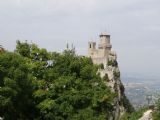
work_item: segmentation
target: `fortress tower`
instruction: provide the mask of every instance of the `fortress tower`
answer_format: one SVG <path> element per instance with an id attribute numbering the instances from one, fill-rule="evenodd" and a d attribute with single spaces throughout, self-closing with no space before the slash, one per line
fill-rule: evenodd
<path id="1" fill-rule="evenodd" d="M 106 34 L 107 33 L 102 33 L 100 36 L 100 42 L 98 46 L 98 49 L 96 49 L 96 42 L 89 42 L 88 45 L 88 56 L 92 58 L 93 62 L 96 64 L 101 64 L 103 63 L 106 68 L 106 66 L 108 61 L 109 55 L 109 54 L 111 51 L 112 45 L 110 43 L 110 35 Z"/>

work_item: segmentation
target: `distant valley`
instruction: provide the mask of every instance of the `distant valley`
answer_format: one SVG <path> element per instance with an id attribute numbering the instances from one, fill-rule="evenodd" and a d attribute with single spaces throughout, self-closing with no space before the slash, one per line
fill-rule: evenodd
<path id="1" fill-rule="evenodd" d="M 160 76 L 159 74 L 151 75 L 145 75 L 133 73 L 132 74 L 130 73 L 125 73 L 125 74 L 123 73 L 121 77 L 123 83 L 125 87 L 125 91 L 126 95 L 134 106 L 136 108 L 143 106 L 148 104 L 148 101 L 146 99 L 147 96 L 152 96 L 152 101 L 151 99 L 150 104 L 152 104 L 156 101 L 158 96 L 160 96 L 158 93 L 159 91 L 160 93 Z"/>

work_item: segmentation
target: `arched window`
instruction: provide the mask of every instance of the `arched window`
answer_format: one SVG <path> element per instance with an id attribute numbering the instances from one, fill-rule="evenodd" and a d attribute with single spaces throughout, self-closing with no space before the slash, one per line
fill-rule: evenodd
<path id="1" fill-rule="evenodd" d="M 91 45 L 90 43 L 90 47 L 91 49 Z"/>

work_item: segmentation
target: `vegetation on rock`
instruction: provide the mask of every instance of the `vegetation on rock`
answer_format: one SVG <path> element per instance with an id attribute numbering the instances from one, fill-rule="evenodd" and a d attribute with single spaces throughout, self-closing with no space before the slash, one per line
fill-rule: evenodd
<path id="1" fill-rule="evenodd" d="M 107 64 L 109 66 L 117 67 L 118 66 L 118 62 L 115 60 L 109 60 Z"/>
<path id="2" fill-rule="evenodd" d="M 128 112 L 123 115 L 120 119 L 121 120 L 137 120 L 143 116 L 143 114 L 147 109 L 146 108 L 142 108 L 134 112 Z"/>
<path id="3" fill-rule="evenodd" d="M 155 106 L 156 109 L 153 114 L 153 120 L 159 120 L 160 118 L 160 98 L 156 103 L 156 108 Z"/>

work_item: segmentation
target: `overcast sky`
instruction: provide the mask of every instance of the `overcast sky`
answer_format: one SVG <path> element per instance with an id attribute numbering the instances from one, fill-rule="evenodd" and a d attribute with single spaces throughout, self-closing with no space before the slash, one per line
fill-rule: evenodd
<path id="1" fill-rule="evenodd" d="M 15 49 L 16 40 L 28 40 L 28 42 L 33 42 L 37 44 L 41 47 L 46 48 L 51 51 L 62 51 L 65 47 L 67 42 L 71 44 L 72 42 L 76 47 L 78 54 L 87 54 L 87 48 L 89 39 L 98 42 L 99 38 L 98 35 L 102 32 L 108 32 L 111 36 L 111 42 L 113 46 L 113 50 L 117 52 L 119 65 L 122 72 L 127 72 L 152 73 L 160 73 L 160 0 L 0 0 L 0 44 L 5 48 L 11 51 Z"/>

